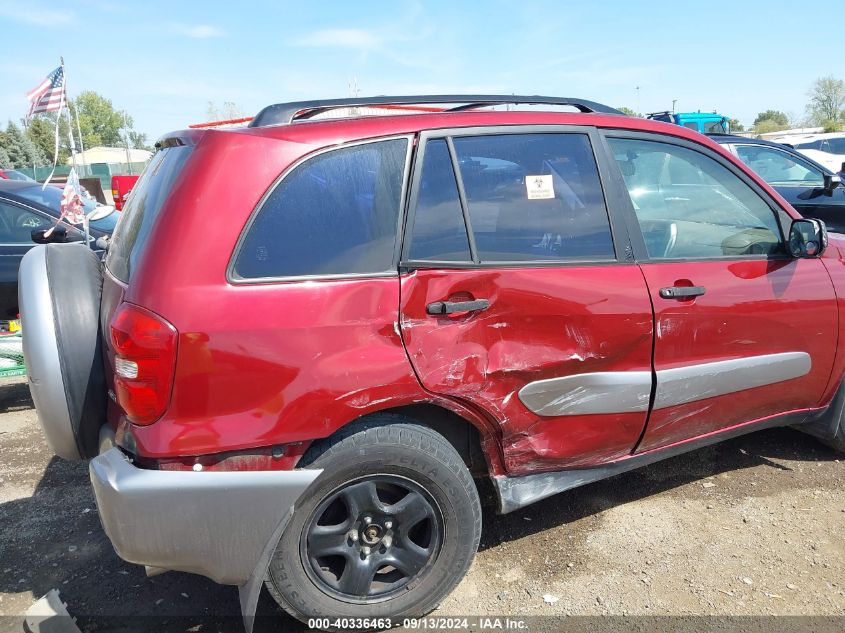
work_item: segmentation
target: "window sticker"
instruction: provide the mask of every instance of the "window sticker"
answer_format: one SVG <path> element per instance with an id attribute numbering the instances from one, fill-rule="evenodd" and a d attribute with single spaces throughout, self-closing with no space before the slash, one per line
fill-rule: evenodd
<path id="1" fill-rule="evenodd" d="M 528 200 L 543 199 L 553 199 L 555 196 L 552 175 L 526 175 L 525 180 Z"/>

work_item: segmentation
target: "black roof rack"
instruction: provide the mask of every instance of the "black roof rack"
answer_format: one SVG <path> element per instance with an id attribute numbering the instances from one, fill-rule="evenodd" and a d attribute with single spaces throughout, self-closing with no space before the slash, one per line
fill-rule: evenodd
<path id="1" fill-rule="evenodd" d="M 361 97 L 281 103 L 268 106 L 261 110 L 250 123 L 249 127 L 260 127 L 289 124 L 299 120 L 306 120 L 316 115 L 333 109 L 353 107 L 366 107 L 418 105 L 459 104 L 443 110 L 447 112 L 463 111 L 481 107 L 497 105 L 541 105 L 572 106 L 585 113 L 597 113 L 623 115 L 620 111 L 602 104 L 583 99 L 558 97 L 509 95 L 419 95 L 415 96 L 382 96 L 366 98 Z"/>

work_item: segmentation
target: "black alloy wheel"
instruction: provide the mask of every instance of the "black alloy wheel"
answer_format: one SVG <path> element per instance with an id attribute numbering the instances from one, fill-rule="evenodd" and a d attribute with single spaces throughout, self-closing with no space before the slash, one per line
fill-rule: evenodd
<path id="1" fill-rule="evenodd" d="M 410 479 L 394 475 L 381 474 L 368 477 L 349 483 L 330 493 L 318 506 L 307 523 L 301 539 L 301 554 L 310 578 L 318 588 L 332 596 L 352 602 L 371 602 L 388 599 L 425 574 L 437 558 L 443 538 L 443 517 L 436 503 L 424 489 Z"/>
<path id="2" fill-rule="evenodd" d="M 326 439 L 314 443 L 296 467 L 322 471 L 297 501 L 270 561 L 265 584 L 270 594 L 285 611 L 307 624 L 315 618 L 385 618 L 399 622 L 402 618 L 422 616 L 434 609 L 463 578 L 478 547 L 481 531 L 481 508 L 476 485 L 461 455 L 442 435 L 399 414 L 383 412 L 351 424 Z"/>

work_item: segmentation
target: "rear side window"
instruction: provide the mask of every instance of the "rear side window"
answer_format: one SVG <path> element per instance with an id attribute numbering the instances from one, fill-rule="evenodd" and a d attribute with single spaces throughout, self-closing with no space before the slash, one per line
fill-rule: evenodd
<path id="1" fill-rule="evenodd" d="M 133 269 L 140 259 L 147 244 L 150 232 L 163 205 L 173 188 L 192 150 L 191 146 L 174 146 L 163 149 L 155 154 L 141 177 L 136 184 L 123 210 L 111 240 L 106 261 L 109 270 L 117 279 L 128 283 Z"/>
<path id="2" fill-rule="evenodd" d="M 594 155 L 587 135 L 575 133 L 540 133 L 458 137 L 453 140 L 466 197 L 469 219 L 477 253 L 476 260 L 482 263 L 511 261 L 515 262 L 589 260 L 609 260 L 615 258 L 610 226 Z"/>
<path id="3" fill-rule="evenodd" d="M 824 180 L 822 172 L 798 156 L 789 154 L 776 148 L 754 145 L 736 145 L 736 153 L 740 159 L 768 183 L 777 186 L 798 186 L 802 187 L 821 186 Z"/>
<path id="4" fill-rule="evenodd" d="M 404 170 L 408 139 L 394 139 L 368 143 L 329 151 L 304 162 L 284 177 L 263 203 L 242 241 L 234 267 L 235 277 L 242 279 L 273 278 L 312 275 L 336 275 L 377 273 L 392 270 Z"/>
<path id="5" fill-rule="evenodd" d="M 413 227 L 413 236 L 409 256 L 413 260 L 446 261 L 461 261 L 466 262 L 471 260 L 469 244 L 454 172 L 446 141 L 439 139 L 426 143 L 424 161 L 421 174 Z"/>
<path id="6" fill-rule="evenodd" d="M 845 154 L 845 137 L 841 138 L 836 138 L 828 139 L 828 149 L 829 153 L 840 154 Z"/>

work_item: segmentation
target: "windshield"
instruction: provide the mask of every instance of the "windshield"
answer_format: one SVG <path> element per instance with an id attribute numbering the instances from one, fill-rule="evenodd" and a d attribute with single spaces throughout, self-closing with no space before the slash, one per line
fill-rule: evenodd
<path id="1" fill-rule="evenodd" d="M 41 183 L 33 182 L 32 186 L 18 188 L 14 193 L 24 199 L 49 208 L 57 218 L 61 215 L 60 204 L 63 190 L 50 184 L 43 188 Z M 118 218 L 118 213 L 112 213 L 106 217 L 90 222 L 90 227 L 110 234 L 115 228 Z M 88 214 L 101 205 L 96 201 L 88 199 L 83 199 L 84 212 Z"/>
<path id="2" fill-rule="evenodd" d="M 728 134 L 724 121 L 713 121 L 705 123 L 705 134 Z"/>

